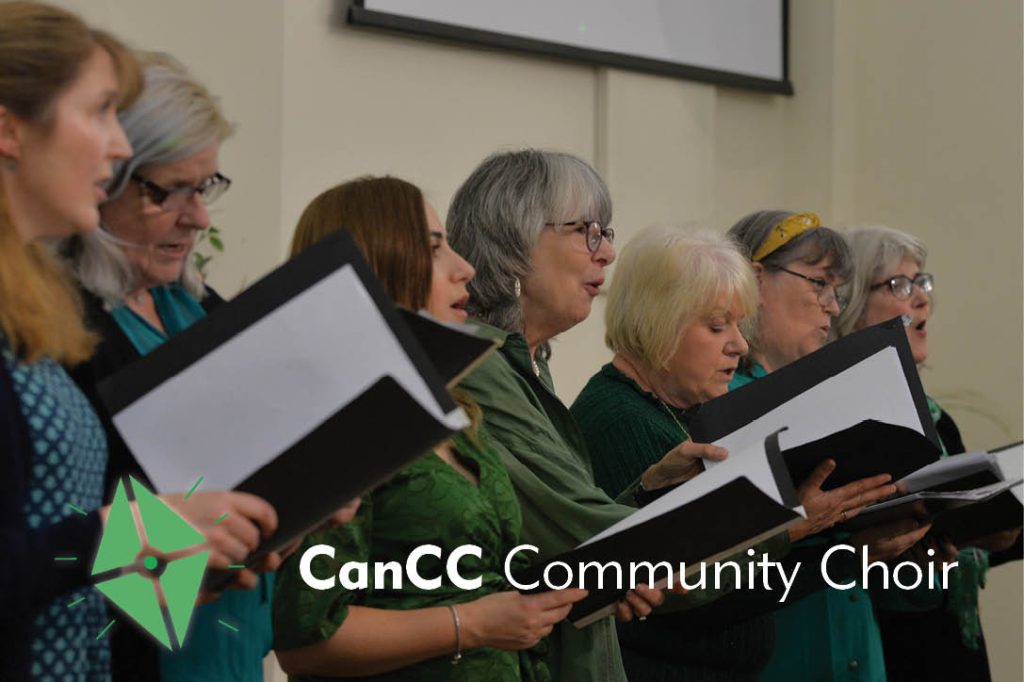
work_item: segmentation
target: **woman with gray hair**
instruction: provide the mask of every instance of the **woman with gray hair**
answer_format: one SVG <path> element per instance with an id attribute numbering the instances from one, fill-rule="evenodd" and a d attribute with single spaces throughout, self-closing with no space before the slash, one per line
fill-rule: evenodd
<path id="1" fill-rule="evenodd" d="M 523 510 L 523 541 L 538 547 L 541 559 L 569 550 L 636 510 L 627 504 L 615 502 L 595 484 L 584 441 L 571 414 L 555 394 L 548 365 L 550 339 L 585 320 L 604 281 L 604 270 L 614 259 L 611 201 L 605 184 L 592 167 L 579 158 L 564 153 L 526 150 L 495 154 L 484 161 L 457 191 L 448 211 L 449 238 L 453 247 L 475 267 L 478 275 L 469 285 L 470 299 L 467 309 L 481 322 L 483 332 L 504 341 L 503 346 L 460 384 L 482 408 L 484 424 L 509 473 Z M 557 680 L 625 680 L 613 622 L 605 619 L 581 631 L 561 623 L 552 634 L 549 666 Z M 635 495 L 682 481 L 691 471 L 695 457 L 724 457 L 723 449 L 688 442 L 645 471 L 637 484 L 621 497 L 631 504 Z M 661 593 L 641 586 L 619 603 L 619 619 L 645 618 L 662 599 Z"/>
<path id="2" fill-rule="evenodd" d="M 136 102 L 118 116 L 135 153 L 114 167 L 114 176 L 107 188 L 107 199 L 100 207 L 101 229 L 69 239 L 61 248 L 82 288 L 88 323 L 101 339 L 95 355 L 72 373 L 85 393 L 97 404 L 95 387 L 100 380 L 164 343 L 170 337 L 204 317 L 221 299 L 205 287 L 191 257 L 196 234 L 210 226 L 206 205 L 221 195 L 231 183 L 219 172 L 218 149 L 231 130 L 213 97 L 178 62 L 166 55 L 145 52 L 138 56 L 144 69 L 145 87 Z M 238 585 L 258 589 L 230 591 L 195 611 L 185 646 L 175 652 L 161 650 L 131 627 L 118 628 L 112 635 L 115 679 L 216 680 L 262 680 L 262 661 L 272 643 L 270 614 L 273 574 L 257 575 L 246 569 L 237 578 Z M 149 482 L 107 417 L 103 418 L 110 446 L 107 491 L 126 473 Z M 241 628 L 238 636 L 219 624 L 221 619 Z M 276 555 L 263 568 L 274 568 L 280 559 Z"/>
<path id="3" fill-rule="evenodd" d="M 738 388 L 821 348 L 828 341 L 833 317 L 839 316 L 847 301 L 838 290 L 850 276 L 852 264 L 849 248 L 840 234 L 822 225 L 814 213 L 795 214 L 787 211 L 759 211 L 742 218 L 729 231 L 752 263 L 758 282 L 760 302 L 756 329 L 752 331 L 750 356 L 731 382 L 730 389 Z M 762 674 L 761 680 L 842 679 L 855 671 L 858 679 L 885 680 L 885 673 L 881 641 L 870 598 L 860 586 L 845 592 L 830 588 L 818 591 L 775 613 L 776 638 L 774 654 Z M 871 561 L 884 560 L 898 556 L 919 541 L 931 526 L 909 519 L 860 531 L 844 541 L 856 546 L 866 546 Z M 832 522 L 840 522 L 858 512 L 875 494 L 895 489 L 883 481 L 878 489 L 852 501 L 851 507 L 836 509 Z M 798 549 L 829 541 L 820 535 L 797 544 Z"/>
<path id="4" fill-rule="evenodd" d="M 978 614 L 978 594 L 991 561 L 988 550 L 1006 550 L 1020 539 L 1020 529 L 977 539 L 961 550 L 943 542 L 938 548 L 946 560 L 958 562 L 949 591 L 920 589 L 908 594 L 893 590 L 875 596 L 889 681 L 928 679 L 962 679 L 981 680 L 990 678 L 986 648 Z M 851 302 L 837 320 L 838 337 L 896 317 L 903 317 L 913 358 L 919 366 L 928 359 L 927 325 L 932 308 L 933 276 L 923 271 L 928 254 L 925 245 L 913 235 L 881 225 L 854 227 L 845 234 L 853 256 L 853 275 L 842 290 Z M 928 407 L 940 437 L 944 457 L 966 451 L 958 429 L 951 417 L 929 395 Z M 1019 545 L 1016 551 L 992 555 L 995 561 L 1021 557 Z"/>

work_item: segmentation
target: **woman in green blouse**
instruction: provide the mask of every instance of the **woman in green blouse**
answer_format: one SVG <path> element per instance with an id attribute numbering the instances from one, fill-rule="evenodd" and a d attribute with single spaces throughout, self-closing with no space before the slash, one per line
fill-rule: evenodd
<path id="1" fill-rule="evenodd" d="M 509 479 L 484 430 L 474 426 L 405 468 L 365 497 L 354 523 L 309 535 L 298 552 L 279 570 L 274 605 L 275 650 L 283 669 L 300 679 L 360 676 L 377 680 L 547 680 L 551 677 L 541 657 L 545 645 L 541 640 L 586 592 L 572 589 L 527 597 L 511 590 L 504 576 L 504 557 L 520 542 L 521 514 Z M 350 232 L 395 302 L 413 310 L 425 308 L 439 321 L 465 322 L 466 287 L 475 270 L 448 246 L 445 228 L 417 187 L 396 178 L 363 178 L 329 189 L 311 202 L 300 219 L 292 244 L 292 256 L 341 226 Z M 423 590 L 405 581 L 399 585 L 388 579 L 377 582 L 371 568 L 366 589 L 347 590 L 339 584 L 327 591 L 312 590 L 300 577 L 299 566 L 304 549 L 321 543 L 335 548 L 335 558 L 319 557 L 312 561 L 313 575 L 336 575 L 345 562 L 398 562 L 402 565 L 416 547 L 426 544 L 440 545 L 443 558 L 463 544 L 480 546 L 483 557 L 465 556 L 459 561 L 460 574 L 466 578 L 481 577 L 483 586 L 470 592 L 444 579 L 439 589 Z M 443 562 L 431 559 L 418 562 L 423 578 L 442 577 Z M 459 401 L 477 424 L 480 410 L 464 397 Z"/>
<path id="2" fill-rule="evenodd" d="M 572 415 L 555 393 L 548 365 L 551 339 L 586 319 L 604 281 L 604 270 L 614 259 L 611 200 L 605 183 L 589 164 L 569 154 L 535 150 L 498 153 L 483 161 L 457 191 L 448 212 L 448 225 L 453 247 L 477 268 L 477 277 L 470 284 L 469 310 L 485 331 L 505 341 L 499 353 L 492 355 L 461 383 L 483 410 L 483 420 L 511 477 L 523 511 L 523 540 L 538 547 L 543 559 L 571 549 L 635 511 L 635 494 L 674 484 L 690 474 L 695 457 L 724 457 L 723 449 L 686 441 L 643 472 L 618 501 L 613 499 L 595 484 L 585 442 Z M 626 680 L 612 618 L 607 618 L 581 630 L 565 623 L 556 628 L 547 659 L 557 680 Z M 619 619 L 645 618 L 663 596 L 642 586 L 619 603 Z"/>
<path id="3" fill-rule="evenodd" d="M 689 439 L 689 408 L 726 393 L 737 368 L 749 349 L 741 328 L 758 307 L 757 283 L 749 263 L 730 240 L 716 233 L 688 231 L 670 226 L 646 229 L 632 239 L 621 256 L 606 306 L 606 343 L 614 353 L 613 360 L 592 377 L 571 407 L 589 446 L 597 482 L 612 495 L 626 488 L 635 477 L 672 448 Z M 677 615 L 659 616 L 647 627 L 619 626 L 624 661 L 631 680 L 752 680 L 771 655 L 774 629 L 767 611 L 778 603 L 741 592 Z M 756 556 L 766 552 L 776 559 L 789 550 L 789 543 L 825 529 L 838 520 L 841 509 L 853 509 L 892 493 L 887 476 L 878 476 L 825 492 L 819 488 L 833 468 L 828 461 L 799 490 L 808 519 L 756 549 Z M 742 552 L 735 560 L 746 560 Z"/>
<path id="4" fill-rule="evenodd" d="M 978 591 L 983 586 L 990 556 L 988 550 L 1005 550 L 1019 538 L 1019 530 L 981 538 L 961 549 L 945 545 L 946 560 L 959 561 L 949 590 L 922 589 L 907 593 L 896 590 L 877 595 L 878 617 L 889 680 L 943 679 L 990 680 L 986 648 L 978 613 Z M 926 245 L 912 235 L 880 225 L 853 229 L 845 235 L 855 260 L 853 275 L 843 291 L 851 302 L 836 321 L 839 337 L 901 315 L 907 320 L 906 330 L 913 358 L 919 366 L 928 358 L 928 332 L 926 327 L 930 317 L 934 278 L 924 271 L 927 255 Z M 962 453 L 964 447 L 955 423 L 930 396 L 928 404 L 943 446 L 943 456 Z"/>
<path id="5" fill-rule="evenodd" d="M 821 348 L 828 340 L 833 318 L 839 315 L 847 302 L 836 290 L 849 278 L 852 267 L 850 251 L 841 235 L 821 225 L 817 215 L 763 210 L 742 218 L 728 231 L 751 261 L 758 281 L 760 300 L 757 328 L 752 331 L 750 356 L 729 385 L 733 390 Z M 882 681 L 886 679 L 881 642 L 870 598 L 861 587 L 845 591 L 830 589 L 820 590 L 775 613 L 776 637 L 775 651 L 762 676 L 762 680 L 861 680 Z M 876 526 L 853 535 L 843 542 L 866 545 L 870 561 L 893 559 L 923 538 L 930 526 L 912 520 Z M 803 545 L 825 542 L 820 536 L 803 541 Z"/>

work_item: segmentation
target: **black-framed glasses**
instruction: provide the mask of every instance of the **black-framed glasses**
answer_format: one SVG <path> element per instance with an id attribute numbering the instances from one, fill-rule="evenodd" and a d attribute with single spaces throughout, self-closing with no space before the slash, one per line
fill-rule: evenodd
<path id="1" fill-rule="evenodd" d="M 934 288 L 934 278 L 932 274 L 926 273 L 920 273 L 913 278 L 903 275 L 898 275 L 878 283 L 871 285 L 870 290 L 875 290 L 884 286 L 888 286 L 892 294 L 898 299 L 903 300 L 907 299 L 912 295 L 914 286 L 918 286 L 925 294 L 931 294 Z"/>
<path id="2" fill-rule="evenodd" d="M 588 251 L 595 253 L 599 250 L 602 240 L 606 240 L 609 244 L 614 244 L 615 232 L 613 228 L 603 226 L 597 221 L 584 221 L 580 220 L 562 223 L 546 223 L 546 226 L 561 228 L 563 229 L 570 228 L 574 231 L 585 235 L 585 240 Z"/>
<path id="3" fill-rule="evenodd" d="M 848 302 L 846 297 L 838 293 L 835 286 L 825 280 L 808 276 L 788 269 L 780 266 L 775 266 L 774 269 L 778 270 L 803 279 L 813 284 L 817 291 L 817 299 L 819 304 L 825 309 L 835 301 L 840 312 L 845 309 Z"/>
<path id="4" fill-rule="evenodd" d="M 218 172 L 193 186 L 179 186 L 171 188 L 164 187 L 137 173 L 132 173 L 131 180 L 139 184 L 146 196 L 156 205 L 165 210 L 178 210 L 187 205 L 194 195 L 198 195 L 205 206 L 211 204 L 228 190 L 231 184 L 231 180 Z"/>

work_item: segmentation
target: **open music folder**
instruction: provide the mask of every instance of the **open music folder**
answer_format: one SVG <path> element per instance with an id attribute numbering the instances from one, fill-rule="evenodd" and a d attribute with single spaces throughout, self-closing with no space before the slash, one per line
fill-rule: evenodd
<path id="1" fill-rule="evenodd" d="M 541 583 L 532 593 L 548 589 L 542 580 L 545 568 L 555 562 L 564 562 L 573 568 L 589 562 L 618 564 L 627 573 L 632 562 L 671 563 L 674 575 L 680 563 L 685 564 L 685 576 L 699 572 L 701 562 L 708 564 L 733 556 L 784 531 L 805 517 L 778 445 L 778 434 L 771 434 L 760 443 L 751 445 L 742 460 L 726 460 L 721 466 L 698 475 L 570 551 L 518 571 L 514 576 L 519 584 Z M 581 628 L 613 613 L 616 601 L 622 598 L 628 586 L 599 586 L 594 573 L 588 573 L 585 585 L 589 595 L 573 606 L 568 618 L 576 627 Z M 653 586 L 662 588 L 667 580 L 667 572 L 661 571 L 662 578 Z"/>
<path id="2" fill-rule="evenodd" d="M 904 427 L 924 436 L 939 450 L 939 438 L 929 413 L 926 399 L 901 319 L 896 318 L 829 343 L 820 349 L 747 385 L 701 405 L 695 412 L 690 425 L 691 438 L 696 442 L 713 443 L 735 452 L 782 428 L 788 429 L 780 436 L 780 446 L 786 450 L 826 437 L 868 420 Z M 704 462 L 709 469 L 719 465 L 712 462 Z"/>
<path id="3" fill-rule="evenodd" d="M 416 314 L 400 312 L 385 294 L 350 237 L 340 230 L 269 274 L 224 306 L 101 384 L 99 391 L 120 433 L 158 492 L 186 492 L 201 478 L 201 490 L 238 490 L 260 495 L 276 508 L 280 526 L 247 560 L 247 565 L 314 528 L 345 502 L 367 491 L 469 422 L 445 387 L 496 345 L 472 336 L 470 328 L 441 325 Z M 438 355 L 437 367 L 425 347 Z"/>
<path id="4" fill-rule="evenodd" d="M 911 473 L 899 480 L 900 496 L 868 506 L 858 517 L 850 521 L 847 526 L 854 529 L 875 523 L 916 516 L 915 504 L 923 505 L 932 522 L 932 532 L 946 537 L 957 545 L 994 533 L 1020 527 L 1024 521 L 1024 445 L 1017 443 L 991 452 L 982 451 L 949 456 Z"/>

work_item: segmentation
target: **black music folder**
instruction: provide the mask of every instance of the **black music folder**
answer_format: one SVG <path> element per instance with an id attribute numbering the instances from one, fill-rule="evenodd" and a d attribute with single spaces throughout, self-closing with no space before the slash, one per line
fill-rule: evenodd
<path id="1" fill-rule="evenodd" d="M 545 567 L 556 561 L 567 563 L 574 571 L 573 587 L 579 587 L 578 566 L 586 562 L 615 563 L 622 567 L 627 581 L 631 562 L 670 563 L 676 576 L 680 561 L 686 565 L 685 575 L 689 576 L 699 571 L 701 562 L 710 563 L 733 556 L 784 531 L 805 517 L 778 446 L 778 434 L 770 434 L 763 442 L 750 448 L 742 464 L 726 462 L 709 472 L 703 472 L 572 550 L 518 571 L 514 577 L 519 584 L 541 583 L 529 593 L 548 590 L 542 579 Z M 568 619 L 580 629 L 613 613 L 615 602 L 622 598 L 629 584 L 598 587 L 596 572 L 589 572 L 583 586 L 589 591 L 588 596 L 573 606 Z M 661 587 L 667 580 L 667 572 L 657 574 L 665 577 L 654 586 Z M 553 573 L 563 579 L 564 573 Z"/>
<path id="2" fill-rule="evenodd" d="M 248 565 L 314 528 L 347 501 L 362 494 L 469 422 L 445 386 L 495 346 L 491 341 L 467 337 L 467 329 L 441 325 L 419 315 L 401 313 L 390 301 L 349 236 L 340 230 L 272 272 L 216 311 L 100 385 L 99 390 L 116 426 L 158 492 L 186 492 L 202 478 L 200 490 L 239 490 L 265 497 L 278 512 L 279 528 L 247 561 Z M 425 347 L 439 354 L 438 367 Z"/>
<path id="3" fill-rule="evenodd" d="M 847 522 L 846 527 L 856 529 L 877 523 L 918 516 L 915 506 L 923 505 L 932 523 L 932 532 L 946 537 L 958 545 L 993 533 L 1020 527 L 1024 522 L 1024 486 L 1022 482 L 1024 466 L 1024 449 L 1020 442 L 994 451 L 959 454 L 943 458 L 898 480 L 900 496 L 868 506 L 858 517 Z"/>
<path id="4" fill-rule="evenodd" d="M 735 452 L 781 429 L 780 444 L 785 451 L 829 437 L 838 454 L 855 446 L 872 449 L 875 457 L 891 455 L 894 462 L 908 435 L 893 435 L 893 442 L 869 445 L 855 427 L 865 421 L 875 421 L 912 431 L 931 442 L 932 460 L 938 456 L 940 445 L 901 320 L 896 318 L 832 342 L 815 352 L 738 389 L 705 403 L 695 410 L 690 425 L 691 438 L 696 442 L 713 443 Z M 707 469 L 712 470 L 721 464 L 705 462 Z M 923 450 L 919 438 L 913 450 Z M 884 467 L 876 473 L 894 473 Z M 798 486 L 803 479 L 794 478 Z"/>

